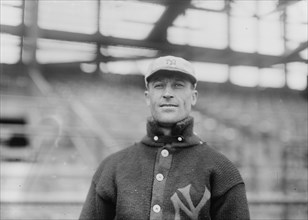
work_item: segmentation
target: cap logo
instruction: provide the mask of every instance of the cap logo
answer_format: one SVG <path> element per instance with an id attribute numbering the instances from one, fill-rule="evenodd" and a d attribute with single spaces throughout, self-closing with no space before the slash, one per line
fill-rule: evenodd
<path id="1" fill-rule="evenodd" d="M 166 62 L 166 64 L 172 66 L 176 66 L 176 60 L 174 59 L 167 59 Z"/>

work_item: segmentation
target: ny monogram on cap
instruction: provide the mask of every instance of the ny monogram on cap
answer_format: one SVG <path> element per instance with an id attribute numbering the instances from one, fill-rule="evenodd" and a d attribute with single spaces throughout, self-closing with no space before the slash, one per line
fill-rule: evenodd
<path id="1" fill-rule="evenodd" d="M 176 66 L 176 60 L 174 59 L 167 59 L 166 62 L 166 64 L 172 66 Z"/>

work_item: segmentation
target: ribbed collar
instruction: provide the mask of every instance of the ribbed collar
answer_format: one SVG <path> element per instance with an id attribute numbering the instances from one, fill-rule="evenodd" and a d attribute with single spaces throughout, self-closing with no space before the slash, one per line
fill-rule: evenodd
<path id="1" fill-rule="evenodd" d="M 147 125 L 147 135 L 143 138 L 141 142 L 147 145 L 155 147 L 161 147 L 166 145 L 167 144 L 172 147 L 187 147 L 192 146 L 198 144 L 200 144 L 200 138 L 193 133 L 193 131 L 194 119 L 190 116 L 177 123 L 172 127 L 171 134 L 170 136 L 164 136 L 163 133 L 162 128 L 157 121 L 155 121 L 152 117 L 148 118 Z"/>

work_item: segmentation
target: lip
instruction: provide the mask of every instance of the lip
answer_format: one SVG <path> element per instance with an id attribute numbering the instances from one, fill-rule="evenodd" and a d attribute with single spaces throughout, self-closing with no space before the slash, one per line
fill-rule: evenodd
<path id="1" fill-rule="evenodd" d="M 178 105 L 169 103 L 167 104 L 161 104 L 160 107 L 178 107 Z"/>

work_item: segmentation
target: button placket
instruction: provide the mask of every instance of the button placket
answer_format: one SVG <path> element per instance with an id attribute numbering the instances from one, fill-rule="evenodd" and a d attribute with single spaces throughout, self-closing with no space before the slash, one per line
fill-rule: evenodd
<path id="1" fill-rule="evenodd" d="M 151 209 L 150 219 L 161 219 L 162 215 L 161 203 L 162 205 L 164 201 L 163 194 L 164 196 L 165 187 L 167 176 L 171 166 L 172 156 L 166 148 L 163 148 L 158 150 L 154 169 L 154 178 L 152 190 Z M 164 146 L 166 147 L 170 146 L 168 145 Z"/>

